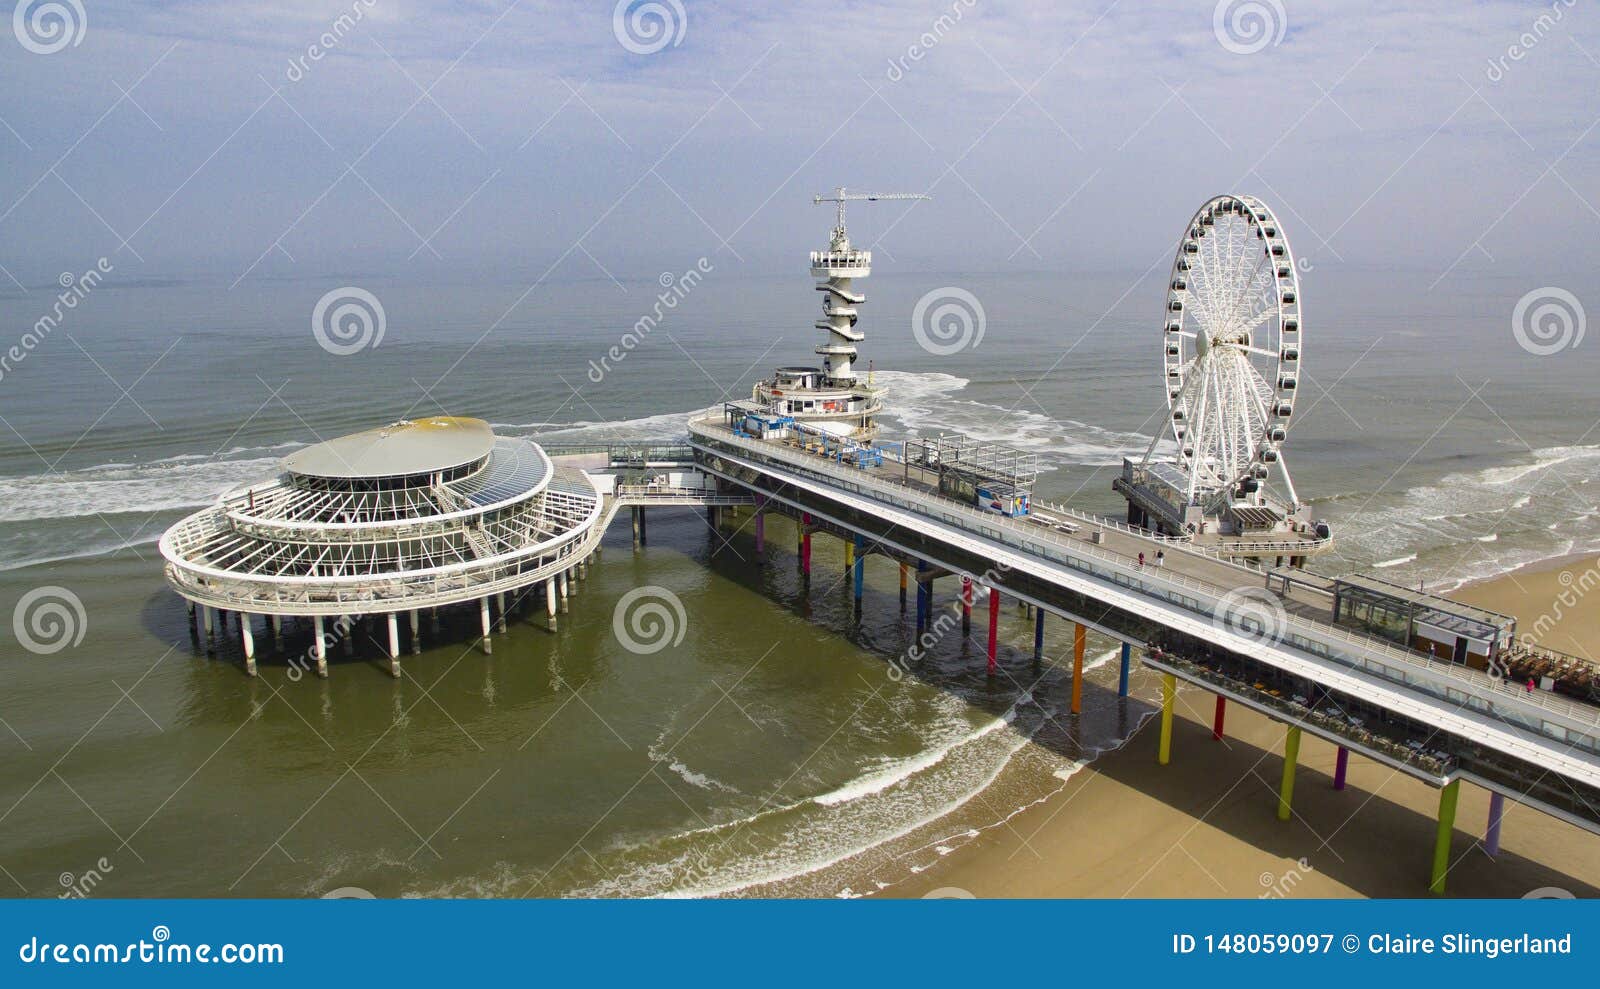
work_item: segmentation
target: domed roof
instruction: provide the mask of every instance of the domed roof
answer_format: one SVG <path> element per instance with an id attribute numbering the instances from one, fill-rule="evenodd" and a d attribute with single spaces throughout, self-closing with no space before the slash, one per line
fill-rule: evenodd
<path id="1" fill-rule="evenodd" d="M 452 470 L 487 458 L 496 442 L 489 424 L 479 418 L 443 417 L 406 420 L 325 441 L 292 454 L 284 460 L 286 469 L 296 475 L 332 479 L 353 479 L 408 476 Z"/>

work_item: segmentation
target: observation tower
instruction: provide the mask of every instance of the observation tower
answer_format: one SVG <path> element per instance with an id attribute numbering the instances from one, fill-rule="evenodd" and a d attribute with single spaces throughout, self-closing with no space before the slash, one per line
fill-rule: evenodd
<path id="1" fill-rule="evenodd" d="M 810 269 L 822 298 L 823 317 L 815 322 L 815 328 L 826 331 L 829 338 L 814 351 L 822 360 L 822 366 L 784 366 L 754 386 L 749 412 L 795 421 L 838 436 L 868 438 L 875 432 L 874 417 L 882 408 L 883 390 L 873 386 L 870 371 L 864 382 L 857 372 L 858 346 L 866 336 L 857 326 L 859 309 L 866 297 L 854 287 L 855 280 L 870 276 L 872 254 L 852 246 L 845 224 L 845 204 L 849 201 L 914 200 L 931 198 L 917 193 L 849 193 L 841 186 L 832 193 L 814 196 L 814 204 L 837 203 L 836 220 L 827 250 L 810 252 Z"/>
<path id="2" fill-rule="evenodd" d="M 356 616 L 385 615 L 391 674 L 399 676 L 399 614 L 408 613 L 414 650 L 419 639 L 419 609 L 476 603 L 488 651 L 492 598 L 504 625 L 506 593 L 542 583 L 553 628 L 558 596 L 565 601 L 569 571 L 580 570 L 601 537 L 602 494 L 584 470 L 554 464 L 540 447 L 525 439 L 496 436 L 486 422 L 473 418 L 437 417 L 399 422 L 319 443 L 286 457 L 281 474 L 227 491 L 215 504 L 178 522 L 159 540 L 169 584 L 194 607 L 202 608 L 209 639 L 215 614 L 238 613 L 248 673 L 256 673 L 250 615 L 265 615 L 275 638 L 287 617 L 312 619 L 315 665 L 319 676 L 327 673 L 328 617 L 343 636 Z"/>

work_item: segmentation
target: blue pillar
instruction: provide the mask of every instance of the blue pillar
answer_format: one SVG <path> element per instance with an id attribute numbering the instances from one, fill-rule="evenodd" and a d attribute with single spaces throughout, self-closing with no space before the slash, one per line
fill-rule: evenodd
<path id="1" fill-rule="evenodd" d="M 917 601 L 916 615 L 918 632 L 923 631 L 927 626 L 930 608 L 930 589 L 927 582 L 921 578 L 921 574 L 926 570 L 927 566 L 925 562 L 919 560 L 917 564 L 917 579 L 916 583 Z"/>
<path id="2" fill-rule="evenodd" d="M 1129 643 L 1123 642 L 1121 646 L 1119 684 L 1119 696 L 1127 697 L 1128 691 L 1131 647 Z"/>
<path id="3" fill-rule="evenodd" d="M 1034 664 L 1039 664 L 1042 660 L 1044 645 L 1045 613 L 1042 607 L 1035 607 L 1035 614 L 1036 618 L 1034 636 Z"/>
<path id="4" fill-rule="evenodd" d="M 864 588 L 864 556 L 865 542 L 863 536 L 857 535 L 854 540 L 855 549 L 854 570 L 854 600 L 859 604 L 862 600 Z"/>

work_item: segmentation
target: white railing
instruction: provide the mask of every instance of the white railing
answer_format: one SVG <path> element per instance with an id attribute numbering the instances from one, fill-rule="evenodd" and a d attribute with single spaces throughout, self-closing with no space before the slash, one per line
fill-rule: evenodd
<path id="1" fill-rule="evenodd" d="M 857 468 L 840 467 L 822 458 L 797 453 L 779 445 L 743 439 L 715 423 L 703 420 L 690 423 L 691 436 L 704 433 L 712 444 L 727 445 L 764 459 L 780 461 L 802 473 L 824 475 L 829 483 L 862 496 L 941 521 L 974 535 L 1028 552 L 1180 606 L 1213 621 L 1222 598 L 1239 589 L 1178 574 L 1173 567 L 1139 569 L 1132 559 L 1091 543 L 1065 537 L 1038 526 L 986 512 L 879 479 Z M 1315 655 L 1429 692 L 1418 674 L 1458 682 L 1462 692 L 1502 699 L 1501 705 L 1486 702 L 1488 712 L 1550 738 L 1544 720 L 1514 716 L 1532 705 L 1576 724 L 1589 749 L 1600 748 L 1600 709 L 1540 691 L 1529 694 L 1476 671 L 1401 648 L 1387 640 L 1286 613 L 1281 641 Z M 1330 642 L 1355 648 L 1356 654 L 1338 651 Z M 1242 573 L 1259 578 L 1259 572 L 1240 567 Z M 1088 560 L 1099 561 L 1109 566 L 1099 569 Z"/>

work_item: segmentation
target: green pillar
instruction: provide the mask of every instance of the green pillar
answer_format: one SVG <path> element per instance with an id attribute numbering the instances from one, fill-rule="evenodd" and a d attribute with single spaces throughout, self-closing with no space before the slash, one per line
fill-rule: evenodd
<path id="1" fill-rule="evenodd" d="M 1436 894 L 1444 894 L 1450 855 L 1451 840 L 1458 801 L 1460 782 L 1458 778 L 1445 786 L 1440 791 L 1438 822 L 1433 858 L 1430 891 Z"/>
<path id="2" fill-rule="evenodd" d="M 1287 729 L 1285 744 L 1284 762 L 1277 816 L 1282 821 L 1290 820 L 1292 799 L 1301 735 L 1301 727 L 1291 724 Z"/>

